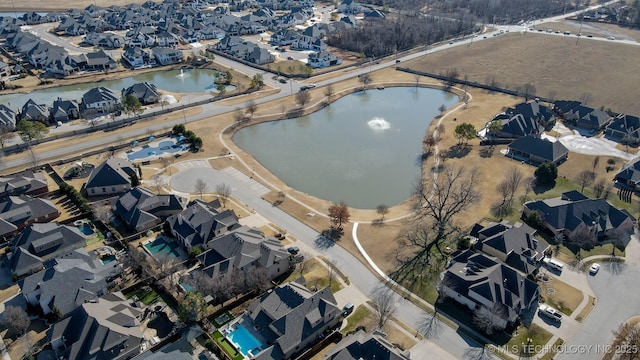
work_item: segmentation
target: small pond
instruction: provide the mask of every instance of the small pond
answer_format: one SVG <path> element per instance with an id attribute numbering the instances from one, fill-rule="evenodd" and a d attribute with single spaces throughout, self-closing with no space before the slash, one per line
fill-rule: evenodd
<path id="1" fill-rule="evenodd" d="M 233 141 L 251 154 L 267 168 L 291 187 L 319 198 L 335 202 L 344 201 L 351 207 L 373 209 L 379 204 L 396 205 L 408 199 L 413 191 L 421 170 L 422 142 L 429 124 L 439 113 L 438 109 L 442 104 L 449 108 L 458 100 L 456 95 L 431 88 L 398 87 L 355 93 L 342 98 L 321 110 L 306 117 L 263 123 L 243 128 L 235 134 Z"/>

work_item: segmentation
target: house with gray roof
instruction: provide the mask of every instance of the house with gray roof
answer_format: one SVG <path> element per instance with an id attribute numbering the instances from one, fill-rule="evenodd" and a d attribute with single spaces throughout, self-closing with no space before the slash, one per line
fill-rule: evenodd
<path id="1" fill-rule="evenodd" d="M 4 129 L 8 131 L 15 131 L 16 123 L 16 112 L 11 109 L 4 104 L 0 104 L 0 130 Z"/>
<path id="2" fill-rule="evenodd" d="M 614 181 L 617 183 L 626 185 L 636 191 L 640 190 L 640 156 L 628 162 L 623 164 L 622 168 L 618 171 L 614 177 Z"/>
<path id="3" fill-rule="evenodd" d="M 84 42 L 90 45 L 105 49 L 115 49 L 122 48 L 125 44 L 125 38 L 119 35 L 111 33 L 100 33 L 92 32 L 84 35 L 83 42 Z"/>
<path id="4" fill-rule="evenodd" d="M 0 198 L 8 196 L 14 196 L 23 194 L 33 196 L 48 192 L 48 182 L 46 176 L 41 172 L 35 172 L 29 170 L 21 172 L 12 175 L 0 176 Z"/>
<path id="5" fill-rule="evenodd" d="M 140 323 L 145 310 L 139 307 L 139 302 L 135 302 L 126 299 L 122 293 L 114 292 L 103 296 L 94 301 L 84 303 L 65 318 L 52 325 L 47 332 L 47 336 L 58 359 L 78 360 L 101 359 L 122 360 L 129 359 L 140 353 L 141 347 L 146 342 Z"/>
<path id="6" fill-rule="evenodd" d="M 105 87 L 100 86 L 91 89 L 82 96 L 82 105 L 84 109 L 91 110 L 103 113 L 110 113 L 119 110 L 121 107 L 120 95 Z"/>
<path id="7" fill-rule="evenodd" d="M 574 124 L 575 126 L 596 131 L 599 131 L 603 129 L 612 121 L 613 117 L 606 112 L 602 110 L 580 105 L 579 105 L 563 113 L 565 121 Z"/>
<path id="8" fill-rule="evenodd" d="M 67 122 L 73 119 L 78 119 L 80 116 L 80 107 L 76 100 L 63 100 L 59 98 L 53 102 L 53 107 L 51 113 L 54 122 Z"/>
<path id="9" fill-rule="evenodd" d="M 33 198 L 27 195 L 21 195 L 17 196 L 7 196 L 0 199 L 0 223 L 0 227 L 5 229 L 0 233 L 0 237 L 7 237 L 12 235 L 30 225 L 36 223 L 44 223 L 49 222 L 60 216 L 60 212 L 50 200 L 41 198 Z M 10 232 L 3 232 L 8 230 Z"/>
<path id="10" fill-rule="evenodd" d="M 19 115 L 20 120 L 37 121 L 44 123 L 46 125 L 50 125 L 50 113 L 48 108 L 46 104 L 37 104 L 30 98 L 23 106 Z"/>
<path id="11" fill-rule="evenodd" d="M 108 287 L 113 284 L 113 279 L 122 273 L 122 268 L 116 260 L 105 264 L 93 253 L 89 254 L 82 248 L 71 253 L 55 258 L 52 265 L 44 270 L 31 275 L 17 282 L 25 299 L 30 304 L 41 309 L 43 314 L 47 315 L 53 312 L 58 312 L 64 317 L 86 302 L 95 301 L 99 297 L 108 293 Z"/>
<path id="12" fill-rule="evenodd" d="M 160 96 L 157 91 L 157 87 L 153 84 L 146 82 L 141 83 L 137 83 L 125 89 L 122 96 L 133 95 L 138 99 L 140 103 L 144 105 L 153 104 L 159 102 Z"/>
<path id="13" fill-rule="evenodd" d="M 156 194 L 149 189 L 141 186 L 132 189 L 119 197 L 113 208 L 116 215 L 125 222 L 128 227 L 137 232 L 141 232 L 159 224 L 168 217 L 179 213 L 185 209 L 189 199 L 187 198 L 173 194 Z"/>
<path id="14" fill-rule="evenodd" d="M 619 141 L 630 144 L 636 144 L 640 143 L 640 117 L 624 114 L 620 114 L 614 118 L 605 129 L 605 134 L 609 137 L 616 141 Z"/>
<path id="15" fill-rule="evenodd" d="M 86 64 L 85 68 L 88 70 L 102 70 L 100 71 L 108 70 L 112 70 L 117 68 L 117 62 L 102 50 L 98 51 L 84 54 L 86 58 Z"/>
<path id="16" fill-rule="evenodd" d="M 551 126 L 555 123 L 556 117 L 552 110 L 536 101 L 517 104 L 514 108 L 510 108 L 494 117 L 491 121 L 501 121 L 502 128 L 494 136 L 505 138 L 517 138 L 529 135 L 536 137 L 540 136 L 546 127 Z"/>
<path id="17" fill-rule="evenodd" d="M 8 256 L 12 273 L 19 277 L 28 274 L 34 273 L 42 269 L 44 262 L 68 253 L 76 249 L 86 246 L 86 237 L 74 226 L 60 225 L 54 222 L 47 223 L 37 223 L 32 225 L 24 230 L 11 241 L 11 252 Z"/>
<path id="18" fill-rule="evenodd" d="M 173 236 L 181 242 L 185 248 L 190 249 L 196 246 L 205 248 L 210 241 L 223 234 L 234 230 L 240 227 L 237 216 L 233 210 L 229 209 L 223 210 L 218 200 L 213 201 L 208 203 L 198 199 L 188 205 L 186 209 L 179 213 L 168 217 L 166 221 Z"/>
<path id="19" fill-rule="evenodd" d="M 528 201 L 524 204 L 523 213 L 528 214 L 534 211 L 539 212 L 543 219 L 543 228 L 554 235 L 562 233 L 569 242 L 573 234 L 585 226 L 599 238 L 605 238 L 610 231 L 632 232 L 636 219 L 624 209 L 619 209 L 615 207 L 605 199 L 591 199 L 576 191 L 564 192 L 561 197 L 543 200 Z"/>
<path id="20" fill-rule="evenodd" d="M 180 50 L 172 48 L 162 47 L 157 46 L 152 48 L 152 53 L 157 63 L 161 65 L 168 65 L 181 63 L 184 59 L 183 58 L 183 54 Z"/>
<path id="21" fill-rule="evenodd" d="M 528 162 L 535 164 L 547 163 L 552 163 L 558 165 L 564 162 L 568 158 L 569 150 L 559 141 L 551 141 L 545 138 L 543 139 L 528 135 L 519 138 L 515 140 L 508 145 L 509 152 L 508 155 L 518 160 L 522 160 L 523 158 Z"/>
<path id="22" fill-rule="evenodd" d="M 309 54 L 307 64 L 314 68 L 322 68 L 336 65 L 340 65 L 342 62 L 342 58 L 336 56 L 332 53 L 327 51 L 322 51 Z"/>
<path id="23" fill-rule="evenodd" d="M 364 359 L 387 360 L 410 360 L 410 355 L 409 351 L 403 351 L 398 348 L 387 339 L 384 333 L 378 331 L 366 332 L 361 329 L 354 333 L 348 335 L 344 338 L 324 355 L 323 359 L 328 360 L 357 360 Z"/>
<path id="24" fill-rule="evenodd" d="M 234 271 L 239 271 L 246 274 L 254 267 L 265 269 L 269 279 L 273 279 L 287 271 L 290 264 L 290 255 L 278 239 L 271 237 L 265 238 L 263 233 L 259 229 L 246 226 L 241 226 L 230 232 L 226 232 L 210 241 L 206 245 L 206 250 L 197 257 L 203 272 L 214 278 L 224 277 Z"/>
<path id="25" fill-rule="evenodd" d="M 133 174 L 138 175 L 137 171 L 133 165 L 129 160 L 115 157 L 111 157 L 104 162 L 93 169 L 89 177 L 85 186 L 86 192 L 89 197 L 94 196 L 100 196 L 121 194 L 131 189 L 131 178 Z"/>
<path id="26" fill-rule="evenodd" d="M 520 223 L 512 224 L 507 221 L 498 223 L 492 222 L 485 226 L 482 226 L 476 233 L 470 235 L 476 238 L 475 247 L 476 249 L 496 258 L 515 269 L 520 271 L 526 275 L 535 275 L 542 263 L 542 261 L 551 248 L 549 244 L 543 239 L 536 236 L 536 230 L 525 224 Z"/>
<path id="27" fill-rule="evenodd" d="M 501 262 L 497 259 L 481 253 L 474 253 L 470 250 L 454 252 L 447 268 L 441 275 L 440 294 L 466 306 L 472 311 L 482 307 L 493 310 L 497 316 L 497 325 L 504 328 L 515 324 L 520 314 L 536 307 L 540 292 L 538 284 L 528 279 L 526 275 Z"/>
<path id="28" fill-rule="evenodd" d="M 341 320 L 341 311 L 336 305 L 336 301 L 329 287 L 313 292 L 309 290 L 302 284 L 298 282 L 289 282 L 281 285 L 265 293 L 249 305 L 242 319 L 246 328 L 256 332 L 266 340 L 266 348 L 258 348 L 251 352 L 254 360 L 289 359 L 302 352 L 309 346 L 317 341 L 325 331 L 337 327 Z"/>
<path id="29" fill-rule="evenodd" d="M 130 67 L 135 68 L 152 67 L 157 65 L 155 58 L 151 55 L 151 50 L 145 50 L 141 48 L 137 47 L 127 47 L 123 53 L 122 58 Z"/>

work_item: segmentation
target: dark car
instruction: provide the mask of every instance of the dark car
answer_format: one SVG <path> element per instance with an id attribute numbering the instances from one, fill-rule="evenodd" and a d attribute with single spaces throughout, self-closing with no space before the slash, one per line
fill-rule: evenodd
<path id="1" fill-rule="evenodd" d="M 287 79 L 285 78 L 280 78 L 278 81 L 281 83 L 287 83 Z"/>
<path id="2" fill-rule="evenodd" d="M 288 247 L 287 250 L 290 253 L 294 255 L 299 253 L 299 248 L 296 246 L 290 246 L 292 247 Z"/>

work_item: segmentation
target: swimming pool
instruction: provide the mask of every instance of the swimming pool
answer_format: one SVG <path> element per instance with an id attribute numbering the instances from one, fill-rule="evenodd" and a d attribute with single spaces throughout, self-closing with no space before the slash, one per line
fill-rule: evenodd
<path id="1" fill-rule="evenodd" d="M 185 150 L 189 147 L 186 145 L 176 143 L 178 142 L 174 139 L 161 141 L 155 146 L 147 146 L 137 151 L 128 153 L 127 154 L 128 159 L 131 160 L 142 159 L 151 156 L 157 155 L 161 155 L 164 153 L 177 153 L 181 151 Z"/>
<path id="2" fill-rule="evenodd" d="M 103 257 L 100 259 L 103 264 L 105 265 L 112 262 L 116 260 L 116 256 L 114 255 L 109 255 L 104 257 Z"/>
<path id="3" fill-rule="evenodd" d="M 88 235 L 93 235 L 95 232 L 89 224 L 85 222 L 77 228 L 85 235 L 90 236 Z"/>
<path id="4" fill-rule="evenodd" d="M 165 240 L 163 237 L 159 237 L 154 240 L 145 244 L 144 247 L 155 256 L 160 255 L 169 256 L 177 258 L 181 258 L 181 254 L 178 250 L 179 245 L 177 243 Z"/>
<path id="5" fill-rule="evenodd" d="M 251 350 L 252 355 L 258 354 L 262 349 L 262 343 L 252 335 L 250 331 L 241 324 L 237 324 L 236 329 L 228 334 L 227 337 L 239 350 L 243 355 L 247 356 Z"/>

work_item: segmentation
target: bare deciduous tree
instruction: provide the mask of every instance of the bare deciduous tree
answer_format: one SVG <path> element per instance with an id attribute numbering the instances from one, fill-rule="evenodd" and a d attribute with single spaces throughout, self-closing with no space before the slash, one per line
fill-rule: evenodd
<path id="1" fill-rule="evenodd" d="M 343 202 L 338 203 L 332 203 L 328 210 L 328 215 L 330 219 L 331 224 L 337 228 L 342 230 L 342 225 L 350 220 L 350 215 L 347 204 Z"/>
<path id="2" fill-rule="evenodd" d="M 592 97 L 591 93 L 587 92 L 580 94 L 578 99 L 583 105 L 588 106 L 592 99 Z"/>
<path id="3" fill-rule="evenodd" d="M 525 191 L 524 200 L 526 203 L 528 196 L 529 192 L 533 191 L 536 185 L 536 178 L 531 176 L 524 179 L 524 183 Z"/>
<path id="4" fill-rule="evenodd" d="M 249 100 L 246 104 L 245 107 L 250 119 L 253 118 L 254 115 L 258 108 L 258 104 L 253 100 Z"/>
<path id="5" fill-rule="evenodd" d="M 582 170 L 578 175 L 576 179 L 576 181 L 581 187 L 581 192 L 583 192 L 585 187 L 591 185 L 595 179 L 594 173 L 590 170 Z"/>
<path id="6" fill-rule="evenodd" d="M 568 236 L 567 240 L 569 241 L 578 247 L 576 254 L 576 259 L 581 262 L 582 249 L 590 249 L 596 244 L 597 240 L 597 236 L 596 229 L 589 225 L 581 224 L 570 234 Z"/>
<path id="7" fill-rule="evenodd" d="M 296 103 L 301 107 L 299 108 L 304 108 L 306 104 L 310 101 L 311 97 L 310 92 L 306 90 L 304 90 L 296 93 L 295 98 Z"/>
<path id="8" fill-rule="evenodd" d="M 612 353 L 617 349 L 636 349 L 640 348 L 640 329 L 637 324 L 630 322 L 625 322 L 618 327 L 614 332 L 613 330 L 614 337 L 611 348 L 610 353 Z M 622 352 L 616 351 L 615 358 L 627 360 L 628 359 L 637 359 L 638 357 L 637 351 L 633 350 Z"/>
<path id="9" fill-rule="evenodd" d="M 29 146 L 29 151 L 28 158 L 29 156 L 29 161 L 33 169 L 34 168 L 35 169 L 39 164 L 39 157 L 35 152 L 32 146 Z"/>
<path id="10" fill-rule="evenodd" d="M 358 79 L 363 86 L 362 87 L 363 90 L 366 91 L 368 85 L 372 83 L 373 80 L 370 74 L 369 73 L 365 73 L 358 76 Z"/>
<path id="11" fill-rule="evenodd" d="M 173 161 L 172 157 L 166 156 L 164 156 L 160 158 L 161 163 L 164 169 L 168 170 L 170 176 L 172 174 L 171 165 Z"/>
<path id="12" fill-rule="evenodd" d="M 477 188 L 480 181 L 480 176 L 478 170 L 474 168 L 470 170 L 454 165 L 445 167 L 435 180 L 431 176 L 425 181 L 420 181 L 416 187 L 415 194 L 418 200 L 415 206 L 419 218 L 430 222 L 435 232 L 433 240 L 429 242 L 424 250 L 429 252 L 433 246 L 444 256 L 440 247 L 442 243 L 453 233 L 457 231 L 457 227 L 454 222 L 455 216 L 479 202 L 481 195 Z"/>
<path id="13" fill-rule="evenodd" d="M 484 306 L 482 306 L 474 312 L 473 321 L 474 325 L 479 329 L 488 335 L 493 334 L 496 330 L 500 331 L 504 329 L 506 324 L 505 319 L 506 314 L 501 304 L 497 303 L 491 308 Z"/>
<path id="14" fill-rule="evenodd" d="M 270 288 L 271 284 L 267 271 L 264 267 L 260 267 L 252 266 L 247 272 L 246 278 L 246 282 L 247 290 L 251 291 L 255 290 L 259 294 L 265 291 Z"/>
<path id="15" fill-rule="evenodd" d="M 7 306 L 2 314 L 2 324 L 7 327 L 10 332 L 21 336 L 25 334 L 30 325 L 30 321 L 28 316 L 25 310 L 18 306 Z"/>
<path id="16" fill-rule="evenodd" d="M 328 265 L 328 273 L 327 278 L 329 282 L 329 285 L 327 286 L 331 287 L 336 275 L 337 269 L 337 264 L 336 260 L 331 260 L 329 264 Z"/>
<path id="17" fill-rule="evenodd" d="M 373 302 L 374 313 L 377 323 L 378 328 L 382 328 L 388 320 L 392 317 L 396 310 L 396 294 L 390 286 L 394 286 L 390 284 L 381 284 L 376 287 L 371 294 L 371 298 Z"/>
<path id="18" fill-rule="evenodd" d="M 238 123 L 244 122 L 246 119 L 246 118 L 242 110 L 243 109 L 237 108 L 234 110 L 233 117 L 235 122 Z"/>
<path id="19" fill-rule="evenodd" d="M 14 136 L 14 133 L 9 131 L 10 130 L 6 127 L 2 126 L 1 128 L 0 126 L 0 145 L 3 149 L 5 145 L 5 144 L 11 140 Z"/>
<path id="20" fill-rule="evenodd" d="M 596 172 L 596 168 L 598 167 L 600 160 L 600 156 L 595 156 L 592 162 L 592 171 L 595 178 Z"/>
<path id="21" fill-rule="evenodd" d="M 92 210 L 94 218 L 98 220 L 104 224 L 109 224 L 112 220 L 114 216 L 110 206 L 102 204 L 96 203 L 92 205 Z"/>
<path id="22" fill-rule="evenodd" d="M 164 182 L 160 174 L 154 174 L 151 179 L 153 186 L 153 187 L 156 191 L 157 194 L 160 194 L 164 184 Z"/>
<path id="23" fill-rule="evenodd" d="M 221 184 L 216 185 L 216 192 L 218 195 L 222 206 L 225 207 L 230 195 L 231 195 L 232 189 L 230 185 L 225 183 L 221 183 Z"/>
<path id="24" fill-rule="evenodd" d="M 479 347 L 471 347 L 464 351 L 463 360 L 493 360 L 493 355 L 486 344 Z"/>
<path id="25" fill-rule="evenodd" d="M 601 178 L 594 182 L 594 183 L 592 188 L 594 192 L 594 196 L 597 198 L 600 198 L 604 192 L 605 188 L 607 184 L 607 180 Z"/>
<path id="26" fill-rule="evenodd" d="M 324 94 L 327 98 L 327 101 L 330 103 L 335 93 L 334 88 L 332 84 L 329 84 L 324 90 Z"/>
<path id="27" fill-rule="evenodd" d="M 381 222 L 385 221 L 384 220 L 385 214 L 386 216 L 389 212 L 389 208 L 388 206 L 384 204 L 381 204 L 376 207 L 376 211 L 380 216 L 381 214 Z"/>
<path id="28" fill-rule="evenodd" d="M 520 91 L 518 91 L 523 98 L 524 96 L 525 102 L 531 99 L 535 96 L 536 89 L 534 85 L 530 83 L 525 83 L 527 84 L 523 84 L 520 88 Z"/>
<path id="29" fill-rule="evenodd" d="M 200 178 L 198 178 L 194 187 L 195 190 L 199 195 L 201 199 L 203 198 L 203 194 L 207 191 L 208 187 L 208 185 L 205 181 Z"/>

